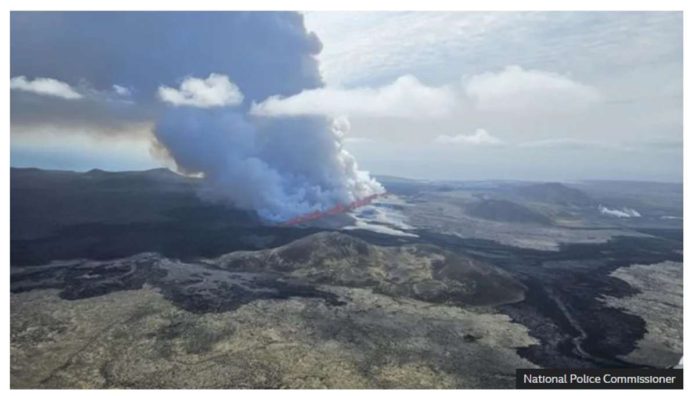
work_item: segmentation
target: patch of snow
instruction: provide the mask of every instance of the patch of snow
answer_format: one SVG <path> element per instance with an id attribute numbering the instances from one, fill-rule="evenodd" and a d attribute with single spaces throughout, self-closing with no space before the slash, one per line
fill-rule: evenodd
<path id="1" fill-rule="evenodd" d="M 679 216 L 661 216 L 660 218 L 664 220 L 683 220 L 683 217 Z"/>
<path id="2" fill-rule="evenodd" d="M 625 207 L 621 209 L 611 209 L 606 207 L 600 204 L 598 208 L 602 215 L 604 215 L 622 218 L 632 218 L 641 217 L 640 213 L 633 209 Z"/>

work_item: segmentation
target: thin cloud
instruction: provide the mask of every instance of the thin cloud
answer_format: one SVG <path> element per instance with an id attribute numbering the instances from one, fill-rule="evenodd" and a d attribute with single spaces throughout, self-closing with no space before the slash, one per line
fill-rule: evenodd
<path id="1" fill-rule="evenodd" d="M 627 145 L 622 145 L 601 141 L 570 138 L 557 138 L 553 139 L 546 139 L 536 140 L 519 143 L 519 147 L 526 148 L 538 148 L 561 149 L 596 149 L 622 151 L 635 151 L 634 147 Z"/>
<path id="2" fill-rule="evenodd" d="M 600 101 L 600 92 L 593 87 L 575 81 L 565 76 L 551 72 L 539 70 L 527 70 L 515 65 L 507 67 L 499 72 L 489 72 L 477 75 L 463 81 L 465 93 L 474 103 L 477 110 L 485 111 L 524 114 L 564 113 L 578 111 Z"/>
<path id="3" fill-rule="evenodd" d="M 655 62 L 668 62 L 676 57 L 681 59 L 682 16 L 680 12 L 403 12 L 396 13 L 363 12 L 307 12 L 305 18 L 308 29 L 317 33 L 325 47 L 318 56 L 324 79 L 329 85 L 359 83 L 389 79 L 407 72 L 432 73 L 431 77 L 444 79 L 455 78 L 457 73 L 472 74 L 509 64 L 522 64 L 544 69 L 598 72 L 602 74 L 610 70 L 630 68 Z"/>
<path id="4" fill-rule="evenodd" d="M 39 95 L 58 97 L 69 100 L 81 99 L 83 96 L 74 89 L 67 83 L 51 78 L 36 78 L 33 80 L 29 80 L 24 76 L 19 76 L 11 78 L 10 85 L 11 90 L 15 90 L 29 92 Z"/>
<path id="5" fill-rule="evenodd" d="M 175 106 L 189 106 L 202 108 L 232 106 L 238 105 L 243 102 L 244 97 L 238 87 L 225 75 L 212 73 L 205 79 L 190 77 L 186 78 L 180 85 L 178 89 L 165 86 L 160 86 L 158 90 L 158 96 L 160 100 Z"/>
<path id="6" fill-rule="evenodd" d="M 390 84 L 376 88 L 363 88 L 347 89 L 330 87 L 306 90 L 296 95 L 287 97 L 273 96 L 260 103 L 254 103 L 251 109 L 253 115 L 274 117 L 312 115 L 319 115 L 338 116 L 342 115 L 353 116 L 408 118 L 419 118 L 440 117 L 448 115 L 457 105 L 456 95 L 445 87 L 431 87 L 424 84 L 414 77 L 407 75 L 399 78 Z"/>
<path id="7" fill-rule="evenodd" d="M 486 130 L 478 128 L 472 135 L 461 134 L 453 135 L 439 135 L 435 140 L 436 143 L 443 144 L 454 144 L 477 145 L 502 145 L 503 141 L 487 132 Z"/>
<path id="8" fill-rule="evenodd" d="M 115 93 L 120 96 L 130 96 L 131 94 L 131 90 L 126 87 L 117 84 L 113 84 L 112 88 Z"/>
<path id="9" fill-rule="evenodd" d="M 348 137 L 343 139 L 343 143 L 348 144 L 353 144 L 372 143 L 376 141 L 373 139 L 368 138 L 364 137 Z"/>

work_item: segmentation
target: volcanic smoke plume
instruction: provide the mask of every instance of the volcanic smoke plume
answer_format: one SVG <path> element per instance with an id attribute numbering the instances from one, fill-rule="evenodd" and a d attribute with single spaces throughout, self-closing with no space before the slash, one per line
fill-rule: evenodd
<path id="1" fill-rule="evenodd" d="M 342 137 L 348 126 L 347 121 L 340 119 L 332 121 L 317 117 L 277 119 L 251 119 L 243 113 L 222 109 L 175 108 L 168 112 L 159 122 L 156 128 L 156 138 L 166 149 L 181 171 L 188 173 L 202 173 L 207 183 L 206 197 L 227 201 L 240 208 L 253 209 L 266 220 L 284 221 L 302 214 L 329 209 L 340 203 L 346 204 L 384 191 L 381 185 L 358 168 L 355 159 L 342 147 Z"/>
<path id="2" fill-rule="evenodd" d="M 82 132 L 98 136 L 134 133 L 140 139 L 143 125 L 155 124 L 155 152 L 166 152 L 182 172 L 203 174 L 206 182 L 205 196 L 225 201 L 241 208 L 252 209 L 268 220 L 283 221 L 298 215 L 350 203 L 383 190 L 379 184 L 357 168 L 354 158 L 343 149 L 341 138 L 349 124 L 319 117 L 303 118 L 297 117 L 275 118 L 249 114 L 251 106 L 272 97 L 284 98 L 323 86 L 317 56 L 323 47 L 317 36 L 306 30 L 302 14 L 294 12 L 29 12 L 12 14 L 12 70 L 30 79 L 49 77 L 73 87 L 85 87 L 83 98 L 70 100 L 47 96 L 27 95 L 24 91 L 13 89 L 12 121 L 40 125 L 94 125 Z M 38 113 L 45 118 L 34 119 Z"/>
<path id="3" fill-rule="evenodd" d="M 204 74 L 191 74 L 180 81 L 179 87 L 159 86 L 159 100 L 169 105 L 156 124 L 155 135 L 158 143 L 174 161 L 180 171 L 190 174 L 202 174 L 206 181 L 205 197 L 230 203 L 240 208 L 255 210 L 262 218 L 273 221 L 283 221 L 311 212 L 328 210 L 340 204 L 345 205 L 385 191 L 383 187 L 365 172 L 359 170 L 355 160 L 343 147 L 342 138 L 349 128 L 349 122 L 343 118 L 332 120 L 321 116 L 267 117 L 251 115 L 249 110 L 253 104 L 275 95 L 287 96 L 322 86 L 316 60 L 321 45 L 316 36 L 306 31 L 302 19 L 295 14 L 255 14 L 253 30 L 263 33 L 260 45 L 236 45 L 234 58 L 226 70 L 209 70 Z M 234 67 L 258 72 L 235 77 Z"/>

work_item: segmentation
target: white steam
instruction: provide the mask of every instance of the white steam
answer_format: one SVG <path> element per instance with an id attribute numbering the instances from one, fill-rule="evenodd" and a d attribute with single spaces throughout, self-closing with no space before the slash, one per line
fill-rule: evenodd
<path id="1" fill-rule="evenodd" d="M 206 195 L 210 198 L 231 203 L 240 208 L 255 210 L 263 219 L 280 222 L 315 210 L 327 210 L 339 203 L 346 204 L 384 191 L 383 187 L 366 172 L 360 171 L 353 156 L 343 148 L 342 137 L 350 128 L 346 119 L 329 120 L 323 117 L 297 117 L 281 119 L 259 119 L 230 108 L 203 109 L 192 107 L 172 107 L 156 126 L 155 136 L 183 172 L 204 175 L 208 188 Z"/>

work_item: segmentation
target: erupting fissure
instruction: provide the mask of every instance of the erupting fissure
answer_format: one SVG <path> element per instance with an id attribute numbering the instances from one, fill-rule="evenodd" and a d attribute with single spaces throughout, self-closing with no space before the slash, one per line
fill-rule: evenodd
<path id="1" fill-rule="evenodd" d="M 315 211 L 297 216 L 294 217 L 282 223 L 282 225 L 291 226 L 297 225 L 329 216 L 345 213 L 363 206 L 369 205 L 373 201 L 378 198 L 386 195 L 389 193 L 385 192 L 384 193 L 374 194 L 368 196 L 364 198 L 359 199 L 348 204 L 347 205 L 340 203 L 329 209 L 324 211 Z"/>

